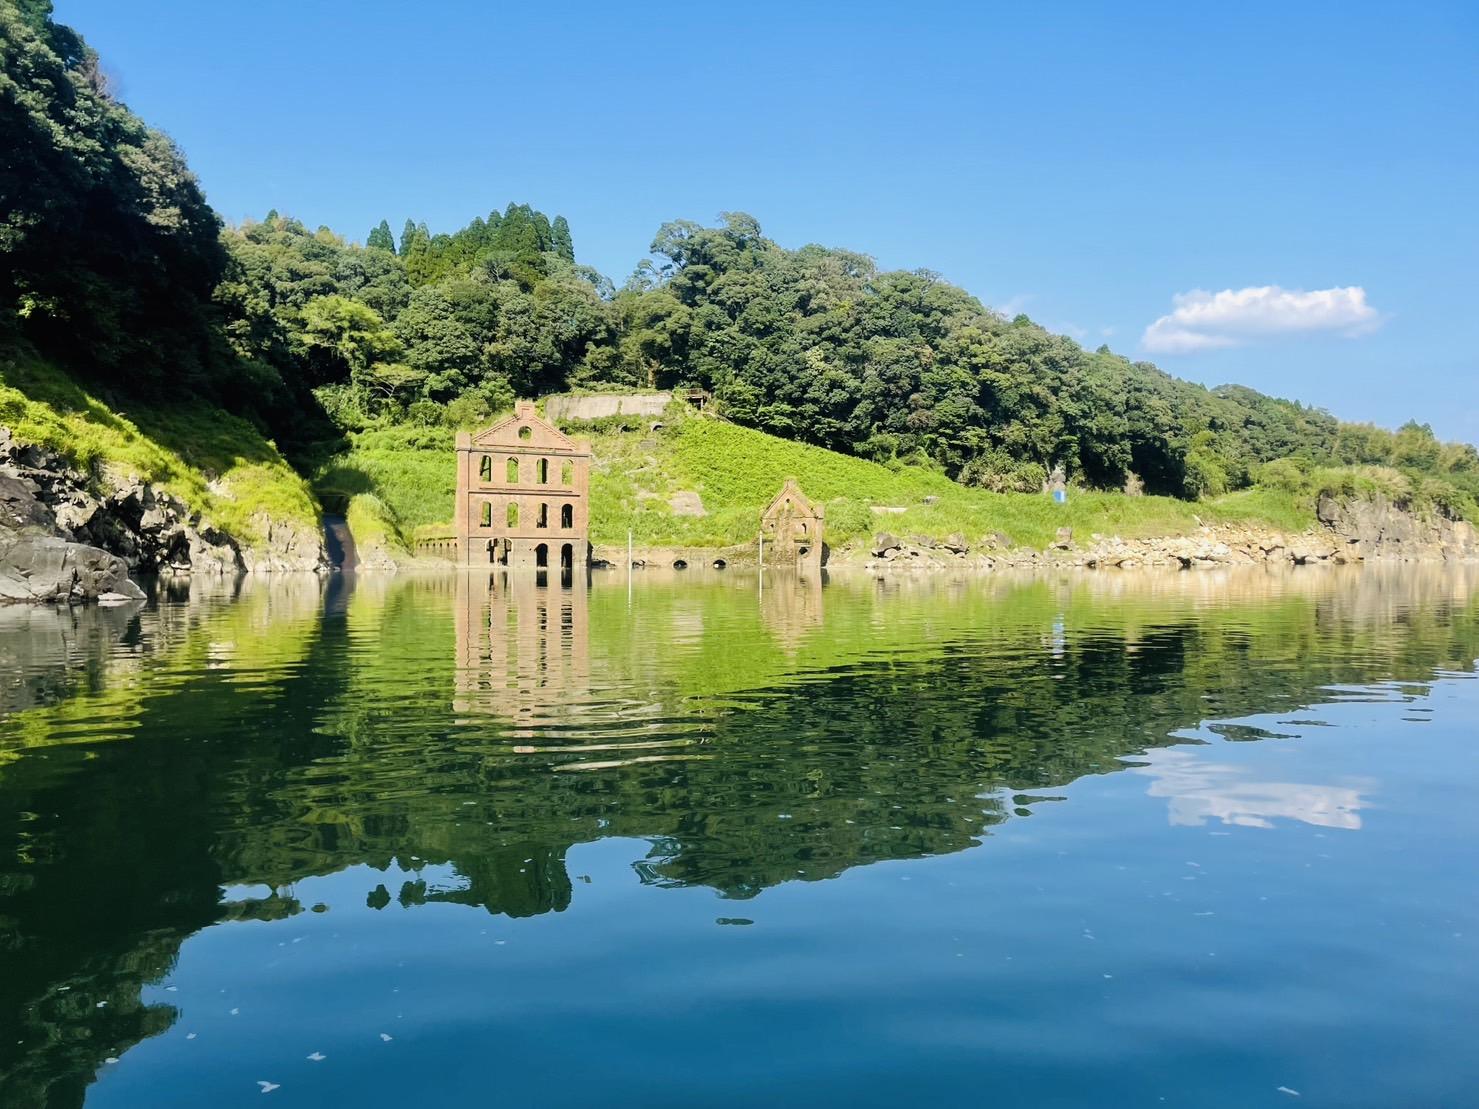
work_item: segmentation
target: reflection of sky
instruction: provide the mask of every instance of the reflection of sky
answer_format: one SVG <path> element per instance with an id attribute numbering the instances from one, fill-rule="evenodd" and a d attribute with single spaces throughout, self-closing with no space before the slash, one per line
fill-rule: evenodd
<path id="1" fill-rule="evenodd" d="M 1169 822 L 1174 825 L 1201 825 L 1211 817 L 1226 825 L 1268 828 L 1278 818 L 1291 819 L 1321 827 L 1355 830 L 1361 827 L 1359 811 L 1368 804 L 1356 787 L 1253 780 L 1250 768 L 1224 763 L 1204 762 L 1189 751 L 1170 749 L 1148 753 L 1146 765 L 1134 767 L 1135 772 L 1153 778 L 1148 795 L 1169 798 Z"/>

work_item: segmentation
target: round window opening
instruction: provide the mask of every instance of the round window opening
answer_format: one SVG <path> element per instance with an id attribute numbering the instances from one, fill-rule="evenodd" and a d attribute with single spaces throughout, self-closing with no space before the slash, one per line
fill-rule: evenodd
<path id="1" fill-rule="evenodd" d="M 528 426 L 523 426 L 518 429 L 518 438 L 521 440 L 526 441 L 532 438 L 532 429 Z"/>

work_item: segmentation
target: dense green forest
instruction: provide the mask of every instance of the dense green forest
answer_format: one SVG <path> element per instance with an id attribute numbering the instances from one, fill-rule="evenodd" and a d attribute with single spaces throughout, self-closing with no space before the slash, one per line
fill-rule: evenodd
<path id="1" fill-rule="evenodd" d="M 1455 514 L 1478 515 L 1479 455 L 1471 445 L 1441 443 L 1419 422 L 1388 431 L 1234 385 L 1208 390 L 1102 348 L 1092 352 L 1020 315 L 1009 320 L 931 271 L 883 272 L 863 253 L 814 245 L 789 250 L 768 238 L 751 215 L 725 212 L 714 227 L 679 219 L 659 227 L 646 257 L 620 286 L 578 262 L 568 222 L 516 203 L 447 234 L 408 219 L 397 237 L 388 220 L 369 230 L 364 245 L 278 214 L 230 228 L 211 210 L 179 149 L 113 98 L 94 52 L 72 30 L 52 22 L 48 0 L 0 0 L 0 344 L 30 348 L 63 365 L 115 408 L 197 397 L 251 420 L 306 473 L 320 466 L 359 431 L 399 424 L 451 427 L 476 423 L 520 396 L 572 389 L 696 386 L 713 394 L 714 410 L 735 423 L 878 461 L 916 463 L 995 491 L 1037 491 L 1055 468 L 1082 485 L 1203 498 L 1262 482 L 1297 489 L 1317 465 L 1387 466 L 1402 493 Z"/>

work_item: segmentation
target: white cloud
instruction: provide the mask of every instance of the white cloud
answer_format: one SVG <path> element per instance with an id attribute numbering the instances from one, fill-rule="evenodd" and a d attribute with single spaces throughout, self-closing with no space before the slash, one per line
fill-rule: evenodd
<path id="1" fill-rule="evenodd" d="M 1351 337 L 1379 327 L 1384 317 L 1367 302 L 1364 288 L 1353 286 L 1307 291 L 1265 286 L 1215 292 L 1198 290 L 1174 295 L 1172 312 L 1147 326 L 1140 343 L 1147 352 L 1175 354 L 1239 346 L 1268 337 L 1315 332 L 1332 332 Z"/>
<path id="2" fill-rule="evenodd" d="M 1033 293 L 1016 293 L 994 308 L 998 313 L 1009 320 L 1025 310 L 1026 305 L 1035 298 Z"/>

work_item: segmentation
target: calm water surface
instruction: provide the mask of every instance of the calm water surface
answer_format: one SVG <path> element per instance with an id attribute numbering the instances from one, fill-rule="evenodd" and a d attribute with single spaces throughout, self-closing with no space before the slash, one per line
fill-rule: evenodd
<path id="1" fill-rule="evenodd" d="M 1371 570 L 880 582 L 858 577 L 815 585 L 705 572 L 519 590 L 485 576 L 282 582 L 161 596 L 140 610 L 0 611 L 0 1106 L 843 1105 L 1479 1106 L 1479 683 L 1479 578 L 1473 570 Z"/>

